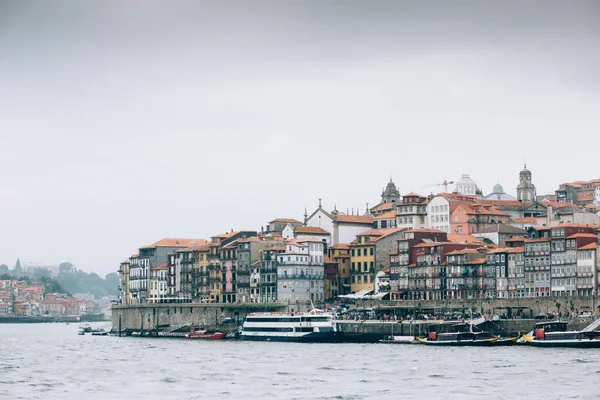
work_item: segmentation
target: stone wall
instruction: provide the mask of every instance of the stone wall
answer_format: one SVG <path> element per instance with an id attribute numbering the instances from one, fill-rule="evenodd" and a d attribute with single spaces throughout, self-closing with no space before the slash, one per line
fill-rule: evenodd
<path id="1" fill-rule="evenodd" d="M 197 325 L 208 328 L 214 328 L 220 325 L 223 318 L 245 318 L 248 313 L 262 311 L 286 311 L 286 305 L 276 304 L 202 304 L 183 303 L 179 304 L 156 304 L 121 306 L 112 306 L 112 326 L 115 331 L 119 329 L 139 331 L 144 330 L 152 330 L 169 326 L 188 325 Z"/>
<path id="2" fill-rule="evenodd" d="M 411 314 L 415 311 L 424 313 L 452 311 L 463 312 L 482 312 L 486 314 L 500 314 L 529 316 L 538 314 L 558 311 L 557 303 L 560 303 L 560 312 L 570 311 L 578 314 L 585 311 L 598 313 L 599 300 L 594 297 L 576 297 L 546 297 L 511 299 L 488 299 L 466 300 L 417 300 L 395 301 L 367 301 L 357 300 L 354 305 L 358 308 L 382 308 L 397 309 L 399 315 L 401 310 L 407 313 Z"/>

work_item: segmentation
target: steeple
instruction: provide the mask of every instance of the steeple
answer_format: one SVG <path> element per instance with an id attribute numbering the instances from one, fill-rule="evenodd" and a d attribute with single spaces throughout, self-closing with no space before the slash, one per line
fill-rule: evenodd
<path id="1" fill-rule="evenodd" d="M 308 218 L 307 208 L 305 207 L 304 217 L 304 221 L 303 225 L 306 226 L 307 226 L 307 222 Z"/>
<path id="2" fill-rule="evenodd" d="M 527 202 L 527 203 L 536 201 L 536 191 L 535 186 L 532 182 L 532 175 L 531 171 L 527 169 L 526 163 L 525 161 L 523 170 L 520 171 L 519 176 L 519 183 L 517 187 L 517 199 L 522 202 Z"/>

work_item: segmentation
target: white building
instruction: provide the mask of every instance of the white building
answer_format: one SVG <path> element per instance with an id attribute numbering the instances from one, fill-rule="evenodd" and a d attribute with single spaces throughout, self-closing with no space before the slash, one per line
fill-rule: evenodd
<path id="1" fill-rule="evenodd" d="M 439 194 L 431 199 L 427 205 L 427 220 L 429 228 L 440 230 L 447 233 L 450 233 L 450 202 L 448 197 L 444 194 Z"/>
<path id="2" fill-rule="evenodd" d="M 577 248 L 577 265 L 576 270 L 577 280 L 576 285 L 577 295 L 582 296 L 590 296 L 596 294 L 598 286 L 598 274 L 596 266 L 596 249 L 597 247 L 596 242 Z"/>
<path id="3" fill-rule="evenodd" d="M 595 188 L 594 197 L 594 199 L 593 204 L 596 206 L 600 206 L 600 186 Z"/>
<path id="4" fill-rule="evenodd" d="M 455 188 L 455 192 L 465 195 L 471 195 L 475 196 L 478 192 L 478 187 L 476 183 L 472 180 L 468 174 L 463 174 L 460 180 L 456 182 Z"/>
<path id="5" fill-rule="evenodd" d="M 353 241 L 357 235 L 373 227 L 373 218 L 370 214 L 364 215 L 350 215 L 342 213 L 335 209 L 330 213 L 326 211 L 322 208 L 321 201 L 319 201 L 319 207 L 309 217 L 305 212 L 305 221 L 304 225 L 310 227 L 318 227 L 331 234 L 331 244 L 335 245 L 341 243 L 349 243 Z"/>
<path id="6" fill-rule="evenodd" d="M 305 239 L 297 239 L 287 243 L 285 252 L 277 255 L 277 300 L 287 302 L 291 304 L 299 303 L 306 304 L 311 301 L 316 302 L 321 302 L 324 298 L 324 244 L 320 239 L 314 238 L 307 238 Z"/>
<path id="7" fill-rule="evenodd" d="M 150 287 L 149 294 L 150 294 L 149 301 L 151 303 L 159 303 L 168 296 L 167 283 L 167 276 L 168 268 L 167 264 L 161 264 L 151 269 L 150 283 Z"/>
<path id="8" fill-rule="evenodd" d="M 493 191 L 493 192 L 485 196 L 484 197 L 485 200 L 516 200 L 516 197 L 513 196 L 509 194 L 505 193 L 503 187 L 499 183 L 494 186 Z"/>

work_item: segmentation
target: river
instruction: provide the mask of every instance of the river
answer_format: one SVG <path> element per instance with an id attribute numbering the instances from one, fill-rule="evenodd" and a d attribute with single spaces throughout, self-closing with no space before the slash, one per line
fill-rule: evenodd
<path id="1" fill-rule="evenodd" d="M 0 399 L 272 399 L 545 399 L 598 399 L 600 387 L 600 350 L 558 349 L 544 349 L 523 347 L 475 348 L 435 348 L 419 345 L 375 344 L 307 344 L 230 341 L 187 341 L 183 339 L 77 336 L 78 324 L 1 324 L 0 329 Z"/>

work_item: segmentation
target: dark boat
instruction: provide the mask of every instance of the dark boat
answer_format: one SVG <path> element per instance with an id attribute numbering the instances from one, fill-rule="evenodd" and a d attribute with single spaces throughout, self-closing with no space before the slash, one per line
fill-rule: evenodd
<path id="1" fill-rule="evenodd" d="M 571 331 L 567 330 L 568 326 L 568 322 L 558 321 L 549 321 L 535 324 L 533 331 L 523 336 L 524 344 L 541 347 L 559 347 L 582 348 L 600 348 L 600 332 L 594 330 L 598 325 L 598 321 L 580 331 Z"/>
<path id="2" fill-rule="evenodd" d="M 430 334 L 427 338 L 416 337 L 418 341 L 424 344 L 442 346 L 493 346 L 499 339 L 489 332 L 455 332 L 453 333 Z"/>

